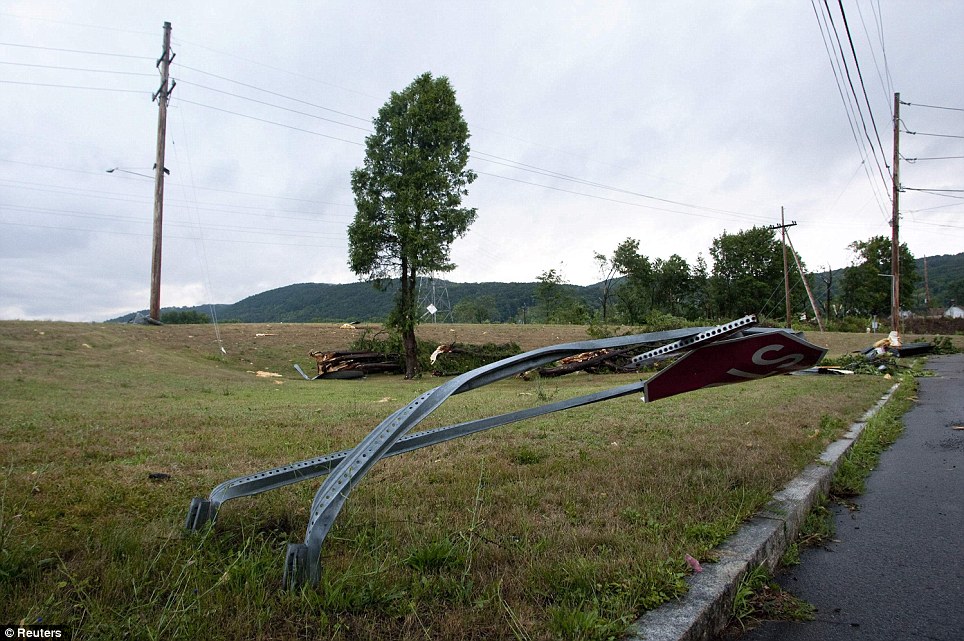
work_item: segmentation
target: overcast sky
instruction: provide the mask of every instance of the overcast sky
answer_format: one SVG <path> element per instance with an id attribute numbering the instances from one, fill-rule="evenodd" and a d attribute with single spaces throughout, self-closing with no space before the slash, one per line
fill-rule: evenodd
<path id="1" fill-rule="evenodd" d="M 845 0 L 843 4 L 863 83 L 857 75 L 839 6 L 829 1 L 863 117 L 848 115 L 850 88 L 845 70 L 836 79 L 827 47 L 827 9 L 810 1 L 448 1 L 308 2 L 3 0 L 0 17 L 0 318 L 99 321 L 148 307 L 157 115 L 156 92 L 164 21 L 172 22 L 175 87 L 168 114 L 161 306 L 230 303 L 266 290 L 300 282 L 342 283 L 357 280 L 348 268 L 346 228 L 354 214 L 349 172 L 362 164 L 370 122 L 387 98 L 425 71 L 451 79 L 471 132 L 471 168 L 480 174 L 464 204 L 478 209 L 478 220 L 451 251 L 458 268 L 444 277 L 457 282 L 530 281 L 552 267 L 575 285 L 601 280 L 594 258 L 632 236 L 651 259 L 679 254 L 692 264 L 722 233 L 779 223 L 783 205 L 794 245 L 812 271 L 851 263 L 848 243 L 890 233 L 893 92 L 900 92 L 902 121 L 901 152 L 907 158 L 956 157 L 901 163 L 901 185 L 916 189 L 964 190 L 964 3 L 957 0 Z M 917 257 L 964 252 L 964 193 L 907 191 L 901 194 L 901 238 Z"/>

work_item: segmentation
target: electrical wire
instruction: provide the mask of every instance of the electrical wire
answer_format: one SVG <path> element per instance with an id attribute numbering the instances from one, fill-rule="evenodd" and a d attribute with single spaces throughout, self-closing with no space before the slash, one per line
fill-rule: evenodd
<path id="1" fill-rule="evenodd" d="M 99 87 L 83 85 L 68 85 L 48 83 L 43 83 L 20 81 L 0 80 L 1 84 L 10 84 L 28 86 L 63 88 L 85 90 L 103 91 L 125 93 L 140 93 L 149 94 L 149 90 L 139 89 L 140 90 Z"/>
<path id="2" fill-rule="evenodd" d="M 838 4 L 850 47 L 862 92 L 878 145 L 881 152 L 883 155 L 883 145 L 881 141 L 879 132 L 863 79 L 862 73 L 854 44 L 843 4 L 843 0 L 838 0 Z M 884 160 L 884 165 L 890 169 L 885 155 Z"/>
<path id="3" fill-rule="evenodd" d="M 57 226 L 41 225 L 33 223 L 19 223 L 4 221 L 0 221 L 0 225 L 46 229 L 57 231 L 66 231 L 146 237 L 151 237 L 153 233 L 133 232 L 125 232 L 116 230 L 81 228 L 73 228 Z M 234 239 L 226 239 L 212 238 L 210 242 L 216 242 L 246 244 L 282 247 L 293 247 L 326 248 L 343 250 L 345 245 L 329 245 L 318 243 L 283 243 Z M 182 240 L 195 241 L 196 237 L 190 236 L 165 235 L 165 240 Z"/>
<path id="4" fill-rule="evenodd" d="M 907 158 L 901 155 L 901 159 L 909 163 L 914 163 L 920 161 L 938 160 L 955 159 L 964 159 L 964 156 L 950 156 L 928 157 L 923 157 Z"/>
<path id="5" fill-rule="evenodd" d="M 860 102 L 856 92 L 839 33 L 827 0 L 823 0 L 827 14 L 837 45 L 843 70 L 846 76 L 847 83 L 854 100 L 854 108 L 859 117 L 864 136 L 866 138 L 879 173 L 886 189 L 890 184 L 881 165 L 880 158 L 869 133 L 863 111 L 860 107 Z M 881 145 L 879 152 L 883 159 L 883 167 L 889 167 Z M 855 56 L 854 61 L 859 71 L 859 66 Z M 867 103 L 872 122 L 872 111 Z M 844 14 L 843 19 L 846 24 L 846 18 Z M 847 31 L 849 37 L 849 27 Z"/>
<path id="6" fill-rule="evenodd" d="M 888 219 L 884 202 L 889 202 L 891 197 L 887 190 L 888 184 L 884 184 L 883 199 L 881 197 L 879 184 L 872 176 L 867 163 L 868 158 L 863 144 L 860 140 L 858 133 L 852 106 L 843 89 L 841 75 L 838 71 L 839 62 L 831 41 L 829 24 L 823 14 L 817 7 L 816 0 L 810 0 L 835 81 L 839 96 L 844 107 L 850 129 L 859 154 L 862 160 L 861 164 L 880 212 L 884 220 Z"/>
<path id="7" fill-rule="evenodd" d="M 193 163 L 191 162 L 189 150 L 186 153 L 189 179 L 193 188 L 190 193 L 192 200 L 190 209 L 194 216 L 193 222 L 196 222 L 197 236 L 196 245 L 199 249 L 200 259 L 206 291 L 205 295 L 211 302 L 209 306 L 216 339 L 222 354 L 227 355 L 220 332 L 216 307 L 213 302 L 214 298 L 213 289 L 211 282 L 209 262 L 204 241 L 204 228 L 201 223 L 200 213 L 197 206 L 197 190 L 193 189 L 194 181 Z M 172 149 L 175 154 L 175 160 L 178 161 L 178 147 L 175 139 L 172 135 Z M 183 115 L 178 111 L 179 115 L 183 116 L 179 118 L 182 131 L 186 131 Z M 187 187 L 182 187 L 185 192 L 185 197 L 188 197 Z M 185 132 L 185 139 L 188 137 Z"/>
<path id="8" fill-rule="evenodd" d="M 870 5 L 871 11 L 874 15 L 876 26 L 884 64 L 884 70 L 887 81 L 887 86 L 886 95 L 888 98 L 894 94 L 893 87 L 893 81 L 889 66 L 887 55 L 887 51 L 884 39 L 883 18 L 883 14 L 880 5 L 880 0 L 877 0 L 876 10 L 872 1 Z M 891 111 L 891 116 L 895 115 Z M 887 104 L 890 105 L 889 99 Z"/>
<path id="9" fill-rule="evenodd" d="M 910 135 L 918 135 L 936 137 L 949 138 L 960 139 L 964 139 L 964 136 L 960 135 L 943 134 L 923 132 L 911 131 L 904 129 L 902 131 Z"/>
<path id="10" fill-rule="evenodd" d="M 21 48 L 27 48 L 31 49 L 91 55 L 96 55 L 113 57 L 144 60 L 155 60 L 153 57 L 127 54 L 123 54 L 112 52 L 106 52 L 60 48 L 35 45 L 31 45 L 15 43 L 0 42 L 0 46 L 5 46 Z"/>
<path id="11" fill-rule="evenodd" d="M 151 221 L 143 217 L 124 216 L 115 214 L 98 214 L 87 212 L 5 204 L 0 207 L 8 210 L 30 212 L 74 218 L 115 221 L 142 224 L 146 224 Z M 345 232 L 333 233 L 294 230 L 280 230 L 276 228 L 248 227 L 233 225 L 208 225 L 206 229 L 237 233 L 289 237 L 316 237 L 320 239 L 340 239 L 345 238 Z M 192 222 L 185 223 L 176 221 L 166 220 L 165 226 L 182 227 L 192 229 L 197 229 L 197 225 Z"/>
<path id="12" fill-rule="evenodd" d="M 901 101 L 901 104 L 909 106 L 913 106 L 943 110 L 959 111 L 964 112 L 964 108 L 943 106 L 931 105 L 927 104 L 915 103 Z"/>
<path id="13" fill-rule="evenodd" d="M 156 35 L 151 32 L 99 25 L 78 23 L 60 20 L 30 16 L 26 16 L 5 12 L 0 12 L 0 16 L 4 16 L 24 20 L 29 20 L 70 26 L 104 30 L 141 35 Z"/>
<path id="14" fill-rule="evenodd" d="M 116 70 L 98 69 L 39 64 L 4 61 L 0 61 L 0 65 L 17 66 L 35 68 L 96 73 L 107 73 L 121 75 L 126 75 L 148 77 L 156 77 L 153 73 L 121 71 Z"/>
<path id="15" fill-rule="evenodd" d="M 291 96 L 270 90 L 248 83 L 209 72 L 179 63 L 177 68 L 188 70 L 235 84 L 271 95 L 333 113 L 365 122 L 370 122 L 370 118 L 359 116 L 336 110 L 313 103 Z"/>
<path id="16" fill-rule="evenodd" d="M 230 96 L 255 103 L 271 107 L 292 113 L 309 117 L 369 133 L 372 131 L 370 128 L 362 127 L 345 123 L 306 112 L 293 109 L 265 101 L 263 101 L 226 91 L 217 89 L 189 81 L 178 78 L 177 80 L 183 85 L 188 85 L 198 87 L 210 91 Z"/>
<path id="17" fill-rule="evenodd" d="M 504 164 L 496 161 L 504 161 L 508 167 L 572 182 L 676 205 L 729 214 L 747 219 L 764 221 L 769 218 L 744 213 L 723 210 L 671 200 L 582 179 L 509 159 L 477 150 L 470 155 L 476 159 L 497 164 Z M 364 121 L 368 119 L 338 111 L 313 103 L 230 78 L 183 65 L 179 67 L 203 74 L 255 90 L 320 109 Z M 284 107 L 276 104 L 247 97 L 242 95 L 213 88 L 209 86 L 182 80 L 183 83 L 268 106 L 371 133 L 371 129 L 351 125 L 312 114 Z M 237 112 L 229 112 L 246 117 L 253 117 Z M 280 126 L 289 126 L 282 123 L 274 123 Z M 212 109 L 216 107 L 204 104 Z M 275 122 L 264 120 L 262 122 Z M 191 101 L 181 99 L 185 102 Z"/>
<path id="18" fill-rule="evenodd" d="M 477 174 L 484 175 L 508 181 L 545 188 L 550 190 L 577 195 L 598 200 L 647 209 L 716 220 L 721 220 L 719 216 L 677 210 L 601 196 L 528 181 L 492 173 L 481 171 L 476 171 Z M 760 220 L 765 220 L 762 216 Z"/>
<path id="19" fill-rule="evenodd" d="M 354 207 L 350 204 L 301 198 L 272 194 L 260 193 L 192 185 L 194 189 L 205 191 L 267 198 L 340 207 Z M 104 171 L 83 170 L 65 167 L 0 158 L 0 162 L 16 164 L 33 167 L 98 176 L 103 176 Z M 308 213 L 301 210 L 294 210 L 271 208 L 271 211 L 278 211 L 292 213 Z M 142 183 L 147 181 L 115 174 L 115 177 Z M 183 185 L 176 181 L 166 180 L 166 184 L 177 186 Z M 232 205 L 232 207 L 245 207 L 259 209 L 265 209 L 251 206 Z M 33 184 L 41 184 L 49 186 L 53 186 L 46 183 L 29 183 Z M 152 182 L 154 177 L 148 177 Z"/>
<path id="20" fill-rule="evenodd" d="M 749 214 L 742 212 L 718 209 L 667 199 L 587 180 L 582 179 L 557 172 L 543 169 L 484 152 L 474 151 L 470 156 L 480 160 L 512 168 L 517 168 L 549 177 L 557 178 L 576 183 L 643 198 L 669 204 L 720 213 L 762 221 L 769 219 L 765 217 Z M 499 160 L 491 160 L 492 157 Z M 486 158 L 480 156 L 490 156 Z"/>
<path id="21" fill-rule="evenodd" d="M 870 33 L 867 27 L 861 7 L 861 3 L 857 1 L 856 6 L 862 27 L 867 38 L 869 49 L 879 81 L 884 94 L 887 98 L 888 109 L 891 117 L 893 118 L 892 107 L 889 99 L 893 92 L 889 90 L 888 84 L 886 83 L 879 64 L 871 38 Z M 883 51 L 883 42 L 881 37 L 880 44 Z"/>
<path id="22" fill-rule="evenodd" d="M 234 111 L 201 103 L 176 96 L 176 100 L 181 103 L 189 104 L 253 120 L 264 123 L 282 127 L 288 129 L 298 131 L 325 138 L 363 147 L 364 143 L 350 140 L 329 135 L 303 128 L 249 115 Z"/>

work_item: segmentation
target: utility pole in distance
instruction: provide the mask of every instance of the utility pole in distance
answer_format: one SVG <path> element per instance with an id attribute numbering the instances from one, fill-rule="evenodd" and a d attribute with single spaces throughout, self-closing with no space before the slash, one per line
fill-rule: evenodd
<path id="1" fill-rule="evenodd" d="M 894 138 L 892 186 L 893 190 L 892 201 L 892 280 L 892 331 L 899 332 L 900 303 L 899 294 L 900 281 L 899 276 L 899 236 L 898 232 L 899 224 L 899 195 L 900 191 L 899 174 L 899 145 L 900 117 L 899 113 L 900 103 L 899 92 L 894 94 Z"/>
<path id="2" fill-rule="evenodd" d="M 786 307 L 786 324 L 787 328 L 791 328 L 791 309 L 790 298 L 789 277 L 786 234 L 786 229 L 796 225 L 797 221 L 793 221 L 789 224 L 786 224 L 784 218 L 784 209 L 781 205 L 781 224 L 768 226 L 767 229 L 772 230 L 777 229 L 781 229 L 783 252 L 783 263 Z"/>
<path id="3" fill-rule="evenodd" d="M 167 105 L 174 86 L 169 86 L 169 68 L 174 56 L 171 52 L 170 42 L 171 38 L 171 22 L 165 22 L 163 26 L 163 52 L 157 63 L 161 76 L 161 86 L 151 98 L 159 102 L 158 123 L 155 169 L 155 190 L 153 220 L 153 239 L 151 285 L 149 316 L 153 321 L 160 322 L 160 277 L 161 273 L 164 176 L 167 171 L 164 164 L 165 160 Z"/>

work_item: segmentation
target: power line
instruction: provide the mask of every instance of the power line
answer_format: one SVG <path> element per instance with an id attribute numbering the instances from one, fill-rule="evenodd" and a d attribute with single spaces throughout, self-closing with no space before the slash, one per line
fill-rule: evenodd
<path id="1" fill-rule="evenodd" d="M 150 198 L 144 197 L 122 198 L 115 192 L 108 192 L 78 188 L 70 188 L 42 183 L 36 183 L 0 179 L 0 181 L 10 183 L 21 183 L 7 186 L 17 189 L 62 195 L 68 195 L 77 197 L 92 198 L 137 204 L 143 204 L 151 202 Z M 325 216 L 332 220 L 277 215 L 275 212 L 306 214 L 313 213 L 300 210 L 293 210 L 261 207 L 248 205 L 227 204 L 222 206 L 197 206 L 200 210 L 221 213 L 229 213 L 235 215 L 251 216 L 268 214 L 272 218 L 316 222 L 322 224 L 340 224 L 336 221 L 344 222 L 349 220 L 349 216 L 329 215 Z M 165 200 L 168 204 L 181 206 L 189 202 L 171 198 Z M 238 209 L 252 210 L 256 213 L 243 212 Z M 55 187 L 55 189 L 45 189 L 40 187 Z M 33 187 L 20 185 L 41 185 Z M 179 186 L 181 183 L 171 183 Z M 97 195 L 99 194 L 114 194 L 112 195 Z"/>
<path id="2" fill-rule="evenodd" d="M 561 192 L 609 202 L 647 209 L 716 220 L 720 220 L 720 216 L 713 216 L 706 214 L 676 210 L 601 196 L 523 180 L 501 175 L 480 171 L 476 171 L 480 175 L 484 175 L 518 183 L 530 185 Z M 766 220 L 761 215 L 760 220 Z"/>
<path id="3" fill-rule="evenodd" d="M 306 112 L 293 109 L 265 101 L 259 100 L 238 94 L 206 86 L 179 78 L 181 85 L 188 85 L 198 87 L 210 91 L 230 96 L 244 100 L 305 116 L 366 132 L 371 133 L 371 129 L 345 123 Z M 323 109 L 325 107 L 317 107 Z"/>
<path id="4" fill-rule="evenodd" d="M 948 204 L 919 209 L 911 210 L 904 210 L 904 213 L 916 213 L 951 207 L 956 207 L 961 205 L 957 203 Z"/>
<path id="5" fill-rule="evenodd" d="M 206 224 L 202 226 L 196 225 L 192 222 L 171 222 L 167 225 L 175 227 L 198 228 L 247 234 L 257 234 L 267 236 L 298 237 L 315 237 L 321 239 L 341 239 L 345 237 L 344 233 L 309 231 L 305 231 L 297 229 L 285 229 L 229 225 Z M 114 214 L 100 214 L 80 211 L 13 205 L 0 205 L 0 211 L 7 211 L 32 212 L 48 215 L 95 220 L 115 221 L 127 223 L 146 224 L 151 222 L 143 217 L 118 215 Z"/>
<path id="6" fill-rule="evenodd" d="M 0 46 L 5 46 L 30 49 L 51 51 L 105 56 L 132 59 L 149 60 L 153 61 L 154 57 L 118 53 L 114 52 L 106 52 L 60 48 L 50 47 L 35 45 L 30 45 L 14 43 L 0 42 Z"/>
<path id="7" fill-rule="evenodd" d="M 902 189 L 913 191 L 917 191 L 930 194 L 935 196 L 939 196 L 947 198 L 964 199 L 964 196 L 956 196 L 946 193 L 941 193 L 947 190 L 935 190 L 919 189 L 904 187 Z"/>
<path id="8" fill-rule="evenodd" d="M 336 110 L 280 93 L 230 78 L 205 71 L 179 63 L 178 67 L 225 81 L 289 100 L 306 105 L 365 122 L 370 122 L 370 118 L 363 117 Z"/>
<path id="9" fill-rule="evenodd" d="M 662 198 L 571 176 L 559 172 L 530 165 L 492 154 L 476 150 L 471 155 L 476 159 L 566 181 L 681 206 L 728 214 L 739 217 L 763 221 L 765 217 L 719 209 Z M 183 65 L 179 67 L 272 95 L 351 118 L 367 121 L 365 118 L 338 111 L 288 95 L 276 92 L 251 84 Z M 241 99 L 352 128 L 367 132 L 371 130 L 289 108 L 200 84 L 182 80 L 183 84 L 188 84 Z M 331 137 L 320 133 L 226 109 L 181 98 L 183 102 L 221 111 L 271 124 L 326 137 Z M 360 144 L 340 138 L 332 137 L 338 140 Z M 528 183 L 538 187 L 537 183 Z"/>
<path id="10" fill-rule="evenodd" d="M 881 166 L 880 159 L 871 139 L 855 88 L 853 83 L 849 65 L 846 56 L 844 52 L 842 43 L 827 0 L 823 0 L 827 14 L 837 45 L 840 55 L 840 59 L 842 68 L 845 73 L 847 82 L 854 100 L 854 108 L 860 120 L 864 135 L 870 147 L 871 153 L 886 189 L 889 184 L 882 167 Z M 889 168 L 882 146 L 879 146 L 879 152 L 884 158 L 883 166 Z M 855 56 L 853 61 L 857 67 L 859 76 L 859 64 Z M 872 111 L 867 102 L 872 122 L 873 118 Z M 842 13 L 843 20 L 846 26 L 846 16 Z M 849 27 L 847 27 L 848 38 L 849 36 Z M 876 132 L 876 126 L 874 121 L 874 128 Z M 879 134 L 877 137 L 879 142 Z M 865 90 L 864 94 L 866 98 Z"/>
<path id="11" fill-rule="evenodd" d="M 893 93 L 885 81 L 878 62 L 870 34 L 865 21 L 861 7 L 861 3 L 857 2 L 856 6 L 864 32 L 867 38 L 872 59 L 885 96 L 889 98 Z M 884 49 L 882 36 L 880 42 L 882 53 Z M 877 24 L 876 19 L 876 12 L 875 15 L 875 25 Z M 883 35 L 878 31 L 879 35 Z M 893 115 L 891 111 L 890 115 Z"/>
<path id="12" fill-rule="evenodd" d="M 58 231 L 66 231 L 90 233 L 99 233 L 130 236 L 151 237 L 152 233 L 132 232 L 126 232 L 114 230 L 82 228 L 72 228 L 56 226 L 42 225 L 31 223 L 19 223 L 0 221 L 0 225 L 46 229 Z M 234 239 L 211 238 L 213 242 L 248 244 L 285 247 L 303 247 L 316 248 L 321 247 L 335 249 L 343 249 L 344 245 L 330 245 L 315 243 L 308 244 L 302 243 L 280 243 Z M 189 236 L 166 236 L 165 239 L 186 240 L 193 241 L 197 239 Z"/>
<path id="13" fill-rule="evenodd" d="M 476 159 L 558 179 L 676 205 L 716 212 L 763 221 L 768 218 L 745 213 L 718 209 L 658 197 L 575 177 L 551 170 L 523 163 L 489 153 L 476 150 L 471 155 Z M 337 111 L 320 105 L 266 89 L 255 85 L 180 64 L 179 67 L 272 95 L 351 118 L 367 121 L 367 119 L 344 112 Z M 371 129 L 351 125 L 278 105 L 274 103 L 259 100 L 193 82 L 181 80 L 181 82 L 219 93 L 298 114 L 369 132 Z M 220 109 L 229 113 L 317 135 L 322 135 L 275 121 L 271 121 L 212 106 L 181 99 L 185 102 L 214 109 Z"/>
<path id="14" fill-rule="evenodd" d="M 247 196 L 251 196 L 298 202 L 344 207 L 354 207 L 350 204 L 340 203 L 270 194 L 191 185 L 194 189 Z M 103 171 L 84 170 L 65 167 L 0 158 L 0 162 L 12 163 L 26 166 L 99 176 L 103 176 Z M 297 213 L 306 213 L 302 211 L 271 208 L 272 211 L 281 211 Z M 124 179 L 142 183 L 146 181 L 125 176 L 117 176 Z M 26 183 L 29 184 L 59 187 L 48 183 Z M 172 181 L 168 183 L 177 186 L 182 186 L 181 182 Z M 251 207 L 249 206 L 231 205 L 235 207 Z M 116 193 L 114 192 L 100 192 L 104 193 Z"/>
<path id="15" fill-rule="evenodd" d="M 943 106 L 915 103 L 905 102 L 901 101 L 901 105 L 902 104 L 909 106 L 914 106 L 928 108 L 944 110 L 960 111 L 964 111 L 964 108 Z"/>
<path id="16" fill-rule="evenodd" d="M 884 197 L 882 201 L 879 185 L 872 176 L 868 166 L 866 149 L 857 132 L 856 118 L 853 113 L 854 108 L 843 89 L 842 80 L 838 68 L 841 64 L 833 47 L 830 34 L 830 27 L 825 16 L 817 7 L 816 0 L 811 0 L 811 4 L 831 67 L 838 93 L 845 110 L 845 114 L 855 143 L 862 161 L 861 165 L 867 178 L 874 198 L 882 215 L 887 219 L 884 201 L 890 201 L 891 197 L 888 191 L 889 184 L 884 181 Z"/>
<path id="17" fill-rule="evenodd" d="M 960 135 L 941 134 L 924 132 L 910 131 L 905 128 L 901 131 L 910 135 L 918 135 L 936 137 L 951 138 L 960 139 L 964 139 L 964 136 Z"/>
<path id="18" fill-rule="evenodd" d="M 964 156 L 950 156 L 930 157 L 926 157 L 906 158 L 901 156 L 903 160 L 910 163 L 914 163 L 918 161 L 927 160 L 934 160 L 957 159 L 964 159 Z"/>
<path id="19" fill-rule="evenodd" d="M 107 73 L 121 75 L 127 75 L 147 77 L 155 77 L 156 74 L 141 72 L 133 72 L 113 70 L 97 69 L 38 64 L 3 61 L 0 61 L 0 64 L 4 65 L 61 70 L 97 73 Z"/>
<path id="20" fill-rule="evenodd" d="M 153 32 L 135 30 L 99 25 L 79 23 L 53 19 L 19 15 L 6 12 L 0 12 L 0 15 L 14 18 L 22 20 L 29 20 L 79 27 L 106 30 L 118 32 L 135 34 L 140 35 L 149 35 L 154 36 Z"/>
<path id="21" fill-rule="evenodd" d="M 843 21 L 851 51 L 861 87 L 868 113 L 870 117 L 879 148 L 883 154 L 883 147 L 872 109 L 870 104 L 854 44 L 842 0 L 838 0 L 838 4 Z M 885 166 L 889 167 L 885 157 Z"/>
<path id="22" fill-rule="evenodd" d="M 141 89 L 137 90 L 131 89 L 125 89 L 101 87 L 95 87 L 87 85 L 68 85 L 48 83 L 41 83 L 20 81 L 0 80 L 0 83 L 28 86 L 63 88 L 85 90 L 101 91 L 127 93 L 149 93 L 149 91 Z"/>
<path id="23" fill-rule="evenodd" d="M 674 205 L 733 215 L 739 217 L 744 217 L 759 220 L 768 220 L 764 217 L 738 212 L 718 209 L 667 199 L 587 180 L 530 165 L 484 152 L 476 151 L 469 155 L 477 159 L 508 167 L 539 174 L 585 185 Z M 480 158 L 478 155 L 489 156 L 490 158 Z M 494 158 L 504 162 L 489 159 Z"/>
<path id="24" fill-rule="evenodd" d="M 884 69 L 887 81 L 887 88 L 885 94 L 888 98 L 894 93 L 893 88 L 893 81 L 890 71 L 886 48 L 884 40 L 883 17 L 880 5 L 880 0 L 877 0 L 876 11 L 872 2 L 870 5 L 871 11 L 874 15 L 882 56 L 884 63 Z M 858 11 L 860 6 L 858 2 Z M 888 99 L 887 104 L 891 102 Z M 893 115 L 891 110 L 891 117 Z"/>
<path id="25" fill-rule="evenodd" d="M 283 68 L 267 64 L 259 60 L 255 59 L 247 58 L 238 54 L 237 51 L 230 53 L 222 51 L 194 42 L 188 41 L 175 37 L 174 39 L 177 44 L 185 44 L 225 56 L 233 61 L 240 60 L 248 63 L 292 76 L 302 78 L 323 85 L 339 89 L 351 93 L 363 96 L 367 98 L 377 99 L 376 97 L 366 93 L 317 79 L 308 75 L 291 71 Z"/>
<path id="26" fill-rule="evenodd" d="M 175 99 L 180 103 L 191 104 L 197 106 L 222 112 L 272 125 L 278 126 L 292 130 L 299 131 L 313 135 L 343 142 L 363 147 L 364 143 L 341 138 L 302 128 L 274 121 L 253 116 L 230 110 L 201 103 L 179 97 Z"/>

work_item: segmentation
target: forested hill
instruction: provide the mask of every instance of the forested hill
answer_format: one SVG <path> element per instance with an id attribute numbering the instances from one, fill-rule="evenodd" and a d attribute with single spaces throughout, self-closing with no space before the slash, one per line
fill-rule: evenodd
<path id="1" fill-rule="evenodd" d="M 366 281 L 347 284 L 328 284 L 310 283 L 294 284 L 254 295 L 232 304 L 214 305 L 219 322 L 319 322 L 384 321 L 393 306 L 395 290 L 379 291 Z M 541 311 L 536 293 L 539 283 L 458 283 L 436 280 L 434 295 L 429 286 L 423 286 L 419 299 L 422 309 L 432 302 L 438 308 L 440 321 L 475 322 L 520 322 L 524 320 L 541 322 Z M 930 307 L 948 307 L 952 302 L 964 303 L 964 253 L 927 257 L 927 281 L 930 292 Z M 580 286 L 561 284 L 561 288 L 572 298 L 582 302 L 590 311 L 599 309 L 602 296 L 602 284 Z M 924 297 L 924 259 L 918 258 L 915 263 L 918 280 L 914 302 L 906 303 L 912 308 L 922 308 Z M 815 292 L 818 299 L 824 300 L 828 273 L 813 273 Z M 175 309 L 167 308 L 162 312 L 181 311 L 211 315 L 211 305 Z M 832 272 L 832 294 L 837 297 L 843 274 L 843 268 Z M 132 313 L 112 320 L 125 323 L 136 315 Z"/>
<path id="2" fill-rule="evenodd" d="M 953 255 L 941 255 L 927 258 L 927 282 L 930 293 L 930 306 L 935 307 L 947 307 L 954 301 L 959 305 L 964 304 L 964 253 Z M 917 287 L 921 300 L 924 287 L 924 260 L 919 258 L 916 262 L 917 273 L 920 279 Z"/>
<path id="3" fill-rule="evenodd" d="M 393 306 L 395 290 L 379 291 L 366 281 L 346 284 L 330 284 L 308 283 L 290 285 L 251 296 L 233 304 L 219 304 L 214 306 L 219 322 L 327 322 L 384 321 Z M 422 308 L 432 302 L 439 311 L 439 321 L 446 311 L 453 310 L 463 301 L 482 301 L 488 310 L 489 320 L 493 322 L 506 322 L 519 321 L 536 305 L 535 294 L 537 283 L 455 283 L 436 280 L 434 296 L 429 286 L 423 287 L 419 299 Z M 592 309 L 598 307 L 600 295 L 598 285 L 587 286 L 561 285 L 566 291 Z M 165 308 L 161 312 L 178 311 L 194 311 L 211 316 L 211 306 Z M 115 319 L 110 322 L 127 322 L 136 315 L 132 313 Z"/>
<path id="4" fill-rule="evenodd" d="M 930 294 L 927 306 L 933 308 L 947 307 L 955 302 L 959 305 L 964 303 L 964 254 L 930 256 L 926 258 L 926 284 Z M 814 284 L 819 299 L 823 298 L 827 281 L 831 282 L 831 292 L 834 297 L 839 296 L 845 268 L 834 269 L 829 275 L 827 271 L 814 273 Z M 915 308 L 923 308 L 925 296 L 925 258 L 916 258 L 914 262 L 917 279 L 914 300 L 910 305 Z"/>

